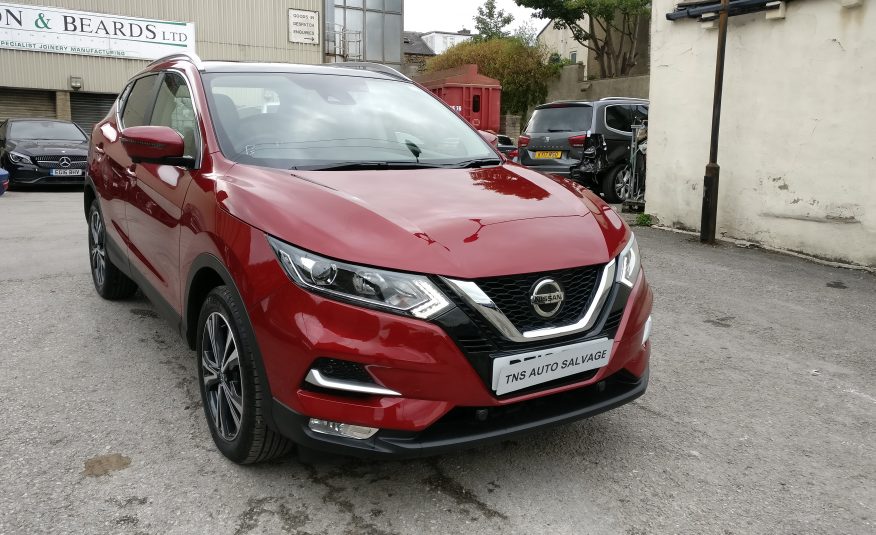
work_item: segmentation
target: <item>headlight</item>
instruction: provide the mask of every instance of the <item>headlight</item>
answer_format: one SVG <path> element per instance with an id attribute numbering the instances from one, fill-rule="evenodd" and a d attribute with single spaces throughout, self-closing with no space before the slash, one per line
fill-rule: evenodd
<path id="1" fill-rule="evenodd" d="M 12 151 L 8 153 L 9 158 L 13 163 L 26 164 L 31 164 L 31 158 L 23 154 Z"/>
<path id="2" fill-rule="evenodd" d="M 424 276 L 390 271 L 347 263 L 322 257 L 313 253 L 299 249 L 268 235 L 268 240 L 285 272 L 298 285 L 315 292 L 336 296 L 368 306 L 425 319 L 434 317 L 450 308 L 451 304 L 441 291 Z"/>
<path id="3" fill-rule="evenodd" d="M 618 257 L 618 265 L 617 280 L 622 283 L 632 288 L 635 283 L 638 274 L 641 268 L 639 249 L 635 235 L 631 233 L 630 241 Z"/>

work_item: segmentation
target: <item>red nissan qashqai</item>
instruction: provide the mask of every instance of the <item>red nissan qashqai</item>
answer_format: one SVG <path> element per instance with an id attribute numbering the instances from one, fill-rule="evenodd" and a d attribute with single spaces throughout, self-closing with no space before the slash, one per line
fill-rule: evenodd
<path id="1" fill-rule="evenodd" d="M 122 299 L 140 289 L 195 350 L 204 410 L 216 447 L 238 464 L 262 461 L 287 452 L 293 444 L 341 454 L 393 457 L 426 455 L 490 442 L 600 413 L 635 399 L 646 390 L 649 366 L 652 294 L 642 272 L 637 244 L 631 231 L 611 208 L 578 184 L 511 164 L 491 144 L 496 138 L 473 128 L 443 102 L 393 69 L 359 62 L 321 66 L 211 62 L 173 55 L 153 63 L 127 83 L 110 114 L 92 130 L 84 201 L 94 288 L 105 299 Z"/>

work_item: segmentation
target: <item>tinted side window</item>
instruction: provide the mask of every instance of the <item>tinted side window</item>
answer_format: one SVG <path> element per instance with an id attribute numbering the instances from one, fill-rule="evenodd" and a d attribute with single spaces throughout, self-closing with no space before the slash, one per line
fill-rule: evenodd
<path id="1" fill-rule="evenodd" d="M 631 132 L 632 118 L 628 107 L 623 105 L 615 105 L 605 107 L 605 120 L 607 126 L 613 129 L 625 132 Z"/>
<path id="2" fill-rule="evenodd" d="M 152 103 L 152 99 L 154 92 L 154 85 L 157 79 L 157 75 L 150 75 L 139 79 L 134 83 L 126 98 L 122 115 L 122 126 L 127 127 L 140 126 L 148 124 L 146 114 Z"/>
<path id="3" fill-rule="evenodd" d="M 183 78 L 175 73 L 167 73 L 158 90 L 158 95 L 149 125 L 170 127 L 180 133 L 185 143 L 185 155 L 192 156 L 197 155 L 197 122 L 190 91 Z"/>
<path id="4" fill-rule="evenodd" d="M 589 106 L 563 106 L 540 108 L 535 110 L 526 129 L 526 133 L 564 132 L 586 131 L 591 128 L 593 108 Z"/>

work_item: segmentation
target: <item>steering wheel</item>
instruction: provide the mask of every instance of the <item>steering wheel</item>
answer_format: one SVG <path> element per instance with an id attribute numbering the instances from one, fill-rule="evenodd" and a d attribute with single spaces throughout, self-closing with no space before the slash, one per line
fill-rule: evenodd
<path id="1" fill-rule="evenodd" d="M 281 133 L 288 127 L 289 119 L 283 116 L 272 113 L 270 114 L 258 114 L 247 117 L 239 121 L 237 130 L 234 134 L 236 141 L 234 148 L 238 153 L 246 154 L 246 146 L 277 142 L 285 137 Z"/>

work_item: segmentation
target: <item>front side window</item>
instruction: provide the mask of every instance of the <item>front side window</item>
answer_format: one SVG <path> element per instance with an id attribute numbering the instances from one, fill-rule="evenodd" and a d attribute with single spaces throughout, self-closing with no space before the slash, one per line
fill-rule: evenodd
<path id="1" fill-rule="evenodd" d="M 468 124 L 428 93 L 411 83 L 391 80 L 342 75 L 283 73 L 207 73 L 204 78 L 210 111 L 222 152 L 229 158 L 239 162 L 281 168 L 325 168 L 340 164 L 378 162 L 432 164 L 439 166 L 453 166 L 479 159 L 497 158 L 494 151 Z"/>
<path id="2" fill-rule="evenodd" d="M 197 135 L 198 127 L 191 94 L 184 80 L 180 75 L 173 73 L 167 73 L 164 78 L 158 90 L 158 94 L 149 124 L 157 126 L 167 126 L 180 133 L 185 141 L 185 156 L 194 156 L 197 152 Z"/>
<path id="3" fill-rule="evenodd" d="M 152 99 L 154 95 L 154 86 L 157 79 L 157 75 L 148 75 L 136 80 L 127 95 L 121 119 L 123 127 L 143 126 L 148 124 L 148 119 L 146 114 L 152 103 Z"/>
<path id="4" fill-rule="evenodd" d="M 8 138 L 16 140 L 50 140 L 73 141 L 84 141 L 86 138 L 85 134 L 74 124 L 70 123 L 46 120 L 46 121 L 33 120 L 31 121 L 15 121 L 10 124 Z"/>

